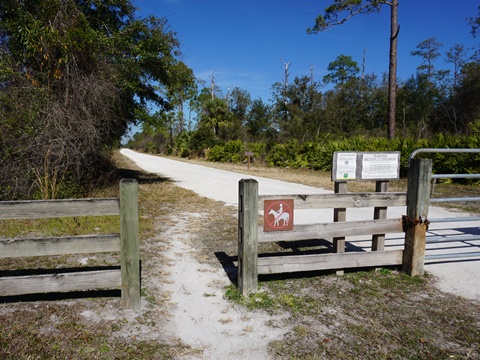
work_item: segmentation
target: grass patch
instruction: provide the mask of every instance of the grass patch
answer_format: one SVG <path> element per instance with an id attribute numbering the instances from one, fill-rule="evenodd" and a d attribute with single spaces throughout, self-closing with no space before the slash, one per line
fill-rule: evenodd
<path id="1" fill-rule="evenodd" d="M 242 298 L 233 285 L 226 289 L 225 297 L 250 310 L 263 310 L 271 314 L 287 313 L 285 326 L 292 328 L 281 341 L 275 341 L 270 344 L 270 349 L 278 358 L 299 359 L 412 359 L 475 358 L 480 355 L 480 307 L 472 302 L 438 291 L 429 277 L 411 277 L 392 269 L 380 269 L 379 271 L 353 272 L 340 277 L 332 274 L 315 277 L 269 281 L 262 283 L 258 293 Z"/>
<path id="2" fill-rule="evenodd" d="M 439 292 L 433 285 L 429 278 L 413 278 L 399 272 L 388 270 L 350 273 L 340 277 L 329 275 L 306 279 L 284 280 L 264 284 L 263 291 L 270 292 L 269 296 L 277 300 L 282 310 L 289 313 L 289 320 L 293 325 L 292 330 L 280 341 L 272 342 L 271 348 L 280 358 L 311 359 L 324 358 L 347 359 L 394 359 L 415 358 L 420 359 L 473 358 L 480 355 L 479 306 L 461 298 Z M 294 301 L 282 301 L 282 299 L 294 299 Z"/>
<path id="3" fill-rule="evenodd" d="M 57 218 L 35 219 L 9 220 L 4 220 L 0 221 L 0 233 L 3 238 L 21 238 L 43 236 L 43 237 L 73 235 L 96 234 L 118 233 L 120 225 L 119 220 L 119 216 L 99 216 L 97 217 L 87 216 L 85 217 Z"/>
<path id="4" fill-rule="evenodd" d="M 55 304 L 50 306 L 46 304 L 38 304 L 33 308 L 27 308 L 17 309 L 7 316 L 0 314 L 0 319 L 2 326 L 0 330 L 0 353 L 3 359 L 133 359 L 169 359 L 175 357 L 171 345 L 157 341 L 125 339 L 118 335 L 120 328 L 103 321 L 93 324 L 86 324 L 71 306 Z M 189 349 L 180 344 L 175 344 L 174 351 L 186 351 Z"/>
<path id="5" fill-rule="evenodd" d="M 70 236 L 98 234 L 104 234 L 119 233 L 120 225 L 119 216 L 105 216 L 93 217 L 88 217 L 51 218 L 43 219 L 36 219 L 4 220 L 0 221 L 0 238 L 13 238 L 17 239 L 24 238 L 51 237 Z M 0 271 L 11 270 L 61 268 L 75 267 L 83 265 L 94 266 L 110 266 L 119 264 L 119 258 L 118 254 L 112 253 L 101 253 L 97 254 L 93 254 L 62 256 L 51 256 L 19 258 L 6 258 L 0 259 Z"/>

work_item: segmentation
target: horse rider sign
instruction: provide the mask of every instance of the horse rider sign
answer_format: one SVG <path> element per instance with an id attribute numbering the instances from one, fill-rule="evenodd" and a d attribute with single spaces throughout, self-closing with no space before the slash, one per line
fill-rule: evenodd
<path id="1" fill-rule="evenodd" d="M 280 200 L 264 200 L 264 231 L 286 231 L 293 230 L 294 226 L 293 222 L 294 216 L 294 199 L 282 199 Z"/>

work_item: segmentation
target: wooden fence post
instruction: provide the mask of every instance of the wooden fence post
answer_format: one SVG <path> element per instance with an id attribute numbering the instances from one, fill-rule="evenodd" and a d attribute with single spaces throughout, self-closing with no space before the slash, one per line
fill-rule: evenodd
<path id="1" fill-rule="evenodd" d="M 345 252 L 345 237 L 334 237 L 333 241 L 334 253 L 341 253 Z M 336 222 L 342 221 L 346 221 L 346 208 L 334 208 L 334 217 L 333 221 Z M 337 181 L 334 184 L 334 192 L 340 194 L 347 193 L 347 182 Z"/>
<path id="2" fill-rule="evenodd" d="M 426 240 L 426 233 L 428 226 L 428 213 L 430 194 L 430 185 L 432 169 L 432 159 L 412 159 L 410 165 L 408 172 L 407 203 L 407 214 L 404 218 L 405 246 L 403 260 L 403 271 L 412 276 L 422 276 L 424 273 L 424 264 Z"/>
<path id="3" fill-rule="evenodd" d="M 385 242 L 385 234 L 373 234 L 372 237 L 372 251 L 383 251 Z M 387 207 L 374 207 L 374 219 L 387 219 Z M 381 192 L 383 193 L 388 192 L 389 184 L 388 180 L 380 180 L 376 182 L 376 192 Z"/>
<path id="4" fill-rule="evenodd" d="M 128 308 L 138 310 L 140 307 L 140 273 L 139 248 L 138 205 L 138 182 L 134 179 L 122 179 L 120 182 L 120 225 L 121 255 L 121 304 L 123 308 Z"/>
<path id="5" fill-rule="evenodd" d="M 238 222 L 238 270 L 237 283 L 239 292 L 244 296 L 257 291 L 258 283 L 258 182 L 253 179 L 243 179 L 239 181 Z"/>
<path id="6" fill-rule="evenodd" d="M 333 240 L 333 251 L 336 253 L 345 253 L 345 237 L 333 237 L 332 242 Z M 346 221 L 346 208 L 334 208 L 334 217 L 333 221 L 335 222 Z M 334 184 L 334 194 L 340 194 L 347 193 L 347 181 L 336 181 Z M 344 271 L 345 270 L 341 269 L 336 271 L 336 275 L 344 275 Z"/>

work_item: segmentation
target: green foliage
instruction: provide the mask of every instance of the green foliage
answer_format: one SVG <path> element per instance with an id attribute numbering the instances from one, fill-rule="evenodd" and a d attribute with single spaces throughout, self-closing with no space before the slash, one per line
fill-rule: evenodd
<path id="1" fill-rule="evenodd" d="M 477 137 L 480 136 L 480 120 L 476 120 L 476 121 L 469 124 L 469 132 L 473 135 Z"/>
<path id="2" fill-rule="evenodd" d="M 248 152 L 253 152 L 253 156 L 254 162 L 258 160 L 264 162 L 267 154 L 267 145 L 264 143 L 256 142 L 258 143 L 246 143 L 245 145 L 247 153 Z"/>
<path id="3" fill-rule="evenodd" d="M 440 174 L 456 174 L 460 173 L 467 174 L 480 173 L 480 154 L 476 153 L 471 154 L 465 153 L 435 153 L 435 154 L 423 156 L 432 159 L 434 172 Z M 480 148 L 480 137 L 476 136 L 471 136 L 459 138 L 452 136 L 445 136 L 440 134 L 430 141 L 430 147 L 439 148 L 469 148 L 476 149 Z M 462 180 L 462 182 L 472 184 L 479 183 L 479 181 L 466 180 Z"/>
<path id="4" fill-rule="evenodd" d="M 212 128 L 216 136 L 220 136 L 220 130 L 225 130 L 231 123 L 232 118 L 232 114 L 229 109 L 228 104 L 224 99 L 218 98 L 214 98 L 209 100 L 204 103 L 201 116 L 200 121 L 201 126 Z"/>
<path id="5" fill-rule="evenodd" d="M 262 100 L 257 99 L 252 102 L 249 111 L 246 116 L 245 125 L 246 131 L 248 135 L 252 141 L 260 141 L 265 140 L 270 137 L 275 133 L 274 129 L 272 127 L 272 121 L 271 110 L 270 106 L 266 105 Z"/>
<path id="6" fill-rule="evenodd" d="M 227 142 L 224 144 L 215 145 L 208 153 L 208 160 L 212 161 L 221 162 L 230 162 L 237 163 L 244 160 L 245 156 L 245 146 L 241 140 L 233 140 Z"/>
<path id="7" fill-rule="evenodd" d="M 391 2 L 386 0 L 335 0 L 333 4 L 329 5 L 325 10 L 323 15 L 319 15 L 316 19 L 315 24 L 312 28 L 307 29 L 307 34 L 314 34 L 328 29 L 333 26 L 342 24 L 356 14 L 366 14 L 379 11 L 382 5 L 387 4 L 391 4 Z"/>
<path id="8" fill-rule="evenodd" d="M 322 79 L 326 83 L 331 83 L 340 84 L 344 83 L 358 74 L 360 70 L 357 63 L 353 60 L 351 56 L 341 54 L 334 61 L 329 63 L 327 70 L 330 72 Z"/>
<path id="9" fill-rule="evenodd" d="M 478 12 L 476 17 L 471 17 L 467 19 L 471 28 L 471 32 L 474 38 L 475 37 L 478 35 L 478 31 L 480 27 L 480 5 L 478 8 Z"/>
<path id="10" fill-rule="evenodd" d="M 205 150 L 212 148 L 216 142 L 215 135 L 212 129 L 205 127 L 200 127 L 198 130 L 194 131 L 190 138 L 190 148 L 196 156 L 205 156 Z"/>
<path id="11" fill-rule="evenodd" d="M 236 163 L 244 161 L 246 157 L 245 152 L 253 152 L 253 159 L 261 160 L 264 160 L 267 152 L 267 147 L 265 143 L 248 143 L 244 144 L 241 140 L 232 140 L 225 143 L 216 145 L 208 151 L 208 160 L 218 162 L 229 162 Z"/>
<path id="12" fill-rule="evenodd" d="M 437 37 L 432 37 L 423 41 L 417 45 L 416 50 L 411 52 L 411 55 L 421 57 L 423 61 L 421 65 L 416 69 L 420 72 L 426 74 L 429 81 L 432 81 L 432 77 L 434 74 L 434 70 L 433 61 L 441 55 L 439 49 L 444 45 L 435 38 Z"/>
<path id="13" fill-rule="evenodd" d="M 174 150 L 176 154 L 184 158 L 189 156 L 190 154 L 190 149 L 189 145 L 190 141 L 190 134 L 186 132 L 184 132 L 175 138 L 174 143 Z"/>
<path id="14" fill-rule="evenodd" d="M 240 303 L 242 299 L 242 295 L 241 294 L 238 290 L 235 285 L 231 285 L 226 288 L 225 297 L 227 300 L 232 301 L 236 303 Z"/>
<path id="15" fill-rule="evenodd" d="M 313 142 L 306 142 L 301 144 L 294 139 L 284 144 L 275 144 L 268 151 L 265 143 L 244 144 L 240 141 L 230 141 L 223 145 L 218 145 L 210 150 L 208 159 L 212 161 L 227 162 L 237 162 L 243 159 L 243 149 L 254 150 L 255 157 L 261 157 L 264 153 L 265 161 L 268 165 L 276 167 L 301 168 L 325 171 L 331 171 L 333 153 L 340 151 L 362 151 L 369 152 L 400 151 L 400 171 L 402 176 L 406 175 L 408 167 L 408 159 L 412 152 L 420 148 L 480 148 L 480 138 L 476 135 L 471 136 L 457 137 L 440 134 L 430 140 L 423 139 L 417 140 L 410 138 L 406 139 L 398 138 L 391 140 L 384 138 L 371 138 L 361 135 L 340 139 L 325 137 Z M 480 169 L 480 154 L 451 153 L 432 153 L 421 155 L 433 159 L 433 167 L 436 173 L 478 173 Z"/>
<path id="16" fill-rule="evenodd" d="M 272 115 L 275 125 L 270 129 L 270 133 L 283 142 L 294 139 L 302 142 L 311 140 L 322 131 L 328 130 L 323 126 L 324 120 L 324 114 L 322 101 L 323 97 L 320 91 L 320 83 L 313 81 L 311 77 L 305 76 L 300 77 L 295 77 L 292 84 L 285 84 L 276 83 L 273 87 L 274 93 L 275 105 L 272 111 Z M 272 129 L 278 131 L 278 134 L 272 133 Z"/>
<path id="17" fill-rule="evenodd" d="M 264 292 L 259 292 L 250 294 L 246 297 L 243 297 L 234 284 L 230 286 L 226 287 L 225 298 L 228 300 L 247 307 L 248 310 L 262 309 L 271 311 L 279 305 L 276 302 L 268 293 Z"/>
<path id="18" fill-rule="evenodd" d="M 296 154 L 300 151 L 300 146 L 297 140 L 292 140 L 284 144 L 277 144 L 272 147 L 269 152 L 266 159 L 267 164 L 272 166 L 279 167 L 291 167 L 295 168 Z"/>
<path id="19" fill-rule="evenodd" d="M 100 180 L 105 180 L 112 171 L 109 163 L 112 149 L 116 147 L 131 124 L 151 118 L 148 112 L 152 106 L 162 110 L 171 110 L 172 105 L 179 105 L 194 85 L 193 72 L 177 59 L 179 43 L 174 33 L 169 30 L 165 19 L 153 17 L 141 18 L 136 15 L 136 9 L 131 0 L 91 1 L 58 0 L 38 1 L 13 1 L 3 1 L 0 16 L 0 27 L 3 49 L 0 53 L 0 78 L 2 89 L 0 96 L 0 160 L 2 164 L 0 175 L 0 186 L 2 199 L 30 198 L 35 194 L 49 198 L 69 193 L 65 189 L 72 184 L 83 189 L 97 185 Z M 160 151 L 166 149 L 157 139 L 149 139 L 153 144 L 149 150 Z M 157 131 L 152 137 L 160 135 Z"/>

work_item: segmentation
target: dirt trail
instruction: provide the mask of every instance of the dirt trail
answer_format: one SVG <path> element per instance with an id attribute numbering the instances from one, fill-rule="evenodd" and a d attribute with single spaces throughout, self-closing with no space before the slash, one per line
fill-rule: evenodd
<path id="1" fill-rule="evenodd" d="M 216 268 L 209 264 L 200 263 L 195 257 L 195 221 L 202 221 L 202 215 L 194 213 L 185 213 L 172 218 L 172 225 L 161 235 L 165 251 L 164 255 L 165 261 L 164 265 L 156 264 L 159 268 L 152 273 L 162 273 L 162 279 L 158 278 L 158 287 L 169 293 L 171 305 L 168 329 L 176 336 L 195 350 L 181 357 L 183 359 L 268 359 L 267 347 L 270 342 L 282 336 L 289 329 L 280 327 L 282 323 L 282 318 L 274 318 L 259 312 L 247 311 L 224 299 L 225 287 L 231 283 L 220 264 Z"/>

